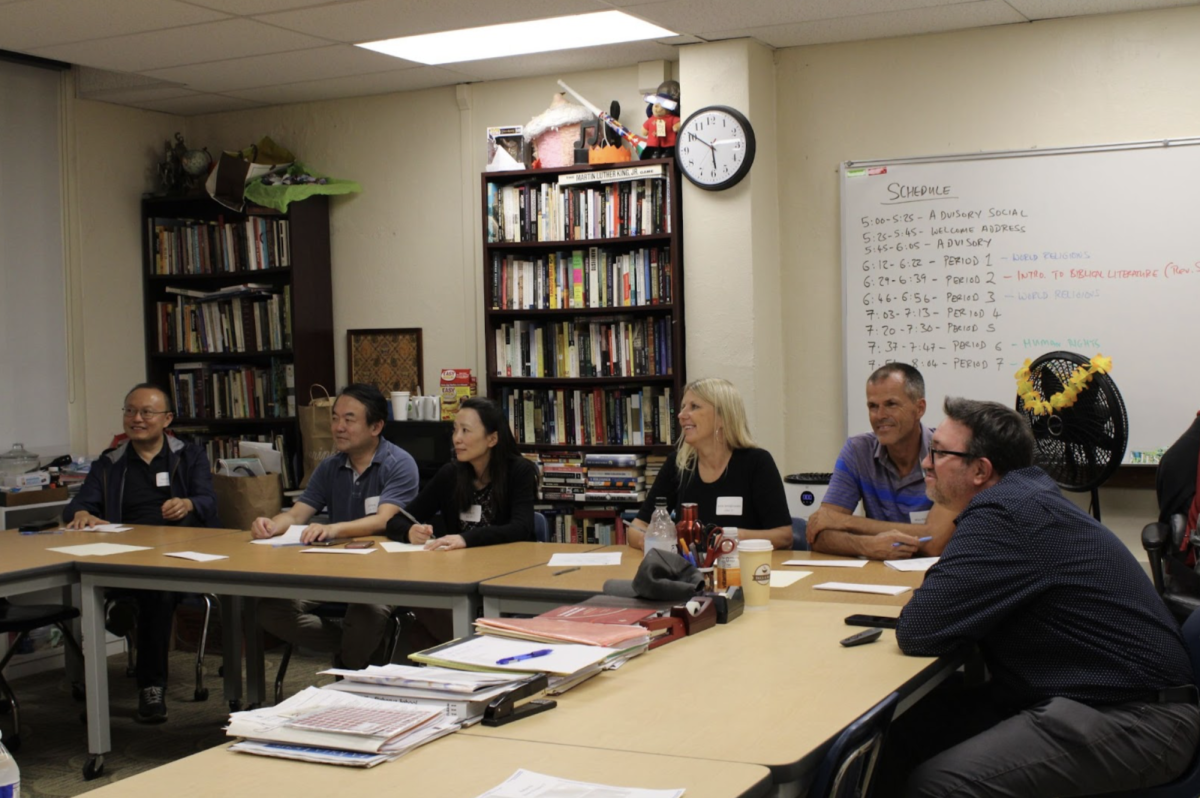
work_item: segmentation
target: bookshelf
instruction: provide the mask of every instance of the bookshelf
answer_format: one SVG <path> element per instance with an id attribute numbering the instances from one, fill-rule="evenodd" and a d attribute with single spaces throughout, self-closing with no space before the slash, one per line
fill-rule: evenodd
<path id="1" fill-rule="evenodd" d="M 233 212 L 205 197 L 142 199 L 144 308 L 147 379 L 170 390 L 176 413 L 172 428 L 178 435 L 204 444 L 215 467 L 216 458 L 238 456 L 236 440 L 247 438 L 283 445 L 287 466 L 295 466 L 301 448 L 295 406 L 314 383 L 335 390 L 328 201 L 322 195 L 290 204 L 287 214 L 249 205 L 243 213 Z M 285 487 L 292 487 L 300 476 L 293 471 L 285 477 Z"/>
<path id="2" fill-rule="evenodd" d="M 521 451 L 542 463 L 546 475 L 557 469 L 561 483 L 542 493 L 547 502 L 576 502 L 575 520 L 600 517 L 587 515 L 597 503 L 617 517 L 623 509 L 636 508 L 645 484 L 588 486 L 586 460 L 604 455 L 636 458 L 639 464 L 671 454 L 676 431 L 675 407 L 685 383 L 685 357 L 682 222 L 678 173 L 673 158 L 620 164 L 580 165 L 552 169 L 483 173 L 482 198 L 487 394 L 505 408 Z"/>

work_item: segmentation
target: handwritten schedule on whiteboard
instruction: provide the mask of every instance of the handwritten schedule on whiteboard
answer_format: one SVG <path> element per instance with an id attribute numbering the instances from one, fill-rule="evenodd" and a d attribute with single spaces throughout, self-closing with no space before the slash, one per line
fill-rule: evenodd
<path id="1" fill-rule="evenodd" d="M 1101 353 L 1114 358 L 1113 377 L 1129 411 L 1130 441 L 1124 462 L 1151 462 L 1182 433 L 1200 408 L 1200 371 L 1193 342 L 1200 339 L 1200 145 L 1192 141 L 951 158 L 847 163 L 842 168 L 842 248 L 848 433 L 869 430 L 863 387 L 868 374 L 889 360 L 917 365 L 926 378 L 929 407 L 925 421 L 936 425 L 944 396 L 951 394 L 1015 404 L 1015 373 L 1025 359 L 1064 349 L 1089 358 Z"/>

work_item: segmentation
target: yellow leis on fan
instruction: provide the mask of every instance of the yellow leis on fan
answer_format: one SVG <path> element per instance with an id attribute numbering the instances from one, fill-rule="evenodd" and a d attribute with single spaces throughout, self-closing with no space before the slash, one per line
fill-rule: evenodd
<path id="1" fill-rule="evenodd" d="M 1108 374 L 1113 368 L 1112 358 L 1099 354 L 1090 360 L 1088 366 L 1078 366 L 1067 380 L 1063 390 L 1046 399 L 1033 387 L 1030 373 L 1031 359 L 1026 359 L 1021 369 L 1015 373 L 1018 397 L 1023 401 L 1024 409 L 1037 416 L 1052 414 L 1060 409 L 1072 407 L 1076 402 L 1079 394 L 1086 389 L 1095 373 Z"/>

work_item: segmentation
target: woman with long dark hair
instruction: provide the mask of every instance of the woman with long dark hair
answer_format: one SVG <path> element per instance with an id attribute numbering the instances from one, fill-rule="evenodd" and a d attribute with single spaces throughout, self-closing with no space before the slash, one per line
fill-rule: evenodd
<path id="1" fill-rule="evenodd" d="M 455 418 L 453 440 L 456 460 L 444 465 L 406 510 L 419 524 L 399 512 L 388 521 L 387 534 L 393 540 L 421 544 L 431 550 L 446 550 L 535 540 L 533 504 L 537 496 L 537 468 L 519 454 L 507 419 L 497 403 L 485 398 L 470 398 L 463 401 Z"/>

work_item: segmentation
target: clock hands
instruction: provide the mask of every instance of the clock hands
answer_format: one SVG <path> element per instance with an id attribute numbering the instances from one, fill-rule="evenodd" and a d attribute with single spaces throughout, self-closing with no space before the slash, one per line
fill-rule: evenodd
<path id="1" fill-rule="evenodd" d="M 714 143 L 710 143 L 701 138 L 693 132 L 689 131 L 688 134 L 691 139 L 699 142 L 710 149 L 710 154 L 712 158 L 714 173 L 717 168 L 717 163 L 715 154 L 716 150 Z"/>

